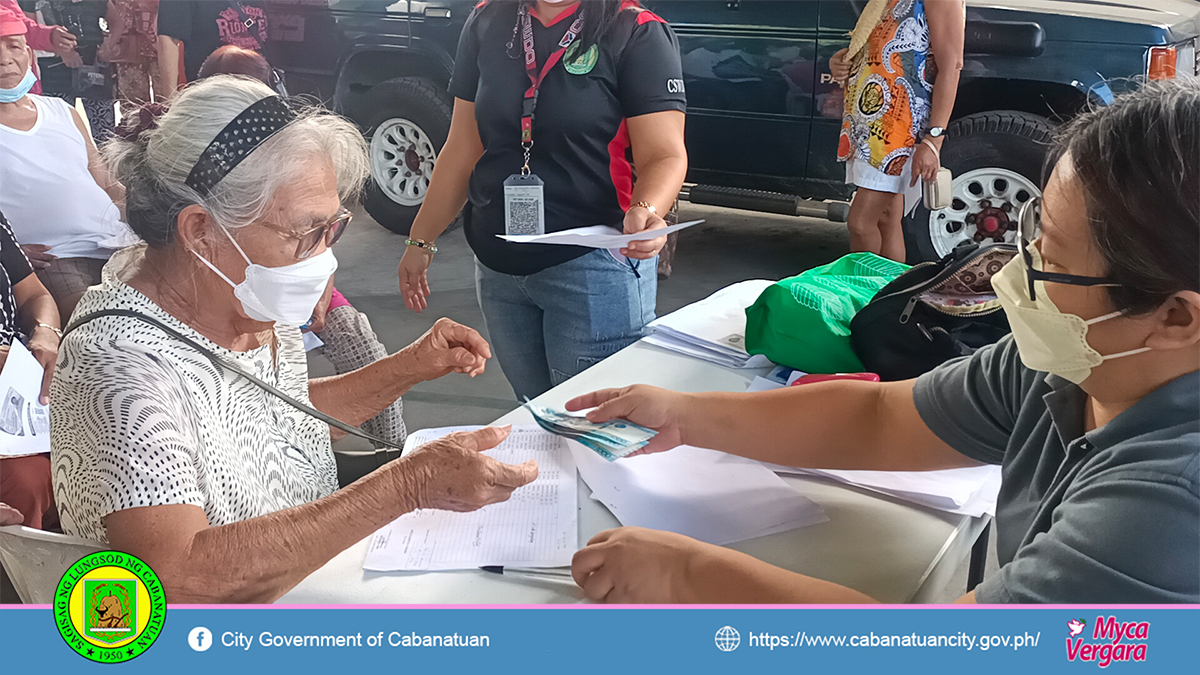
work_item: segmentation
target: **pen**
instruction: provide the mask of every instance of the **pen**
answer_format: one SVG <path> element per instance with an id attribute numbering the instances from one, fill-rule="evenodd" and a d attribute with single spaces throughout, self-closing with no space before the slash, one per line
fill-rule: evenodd
<path id="1" fill-rule="evenodd" d="M 506 568 L 502 566 L 480 566 L 481 570 L 489 573 L 512 577 L 519 577 L 542 580 L 548 580 L 568 582 L 573 584 L 574 581 L 569 570 L 557 569 Z"/>

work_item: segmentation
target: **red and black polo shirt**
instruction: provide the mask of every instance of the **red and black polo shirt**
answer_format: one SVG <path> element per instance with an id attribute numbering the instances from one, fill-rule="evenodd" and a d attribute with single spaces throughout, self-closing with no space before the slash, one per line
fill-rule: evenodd
<path id="1" fill-rule="evenodd" d="M 633 179 L 627 119 L 641 115 L 686 108 L 680 52 L 675 34 L 659 16 L 630 5 L 598 44 L 596 64 L 587 73 L 573 74 L 560 64 L 548 73 L 540 88 L 534 124 L 530 169 L 544 181 L 546 232 L 600 224 L 622 227 L 625 211 L 630 207 Z M 495 237 L 505 231 L 503 182 L 523 166 L 520 125 L 523 95 L 530 83 L 524 65 L 519 32 L 510 52 L 508 48 L 517 22 L 518 2 L 497 0 L 480 3 L 468 18 L 459 43 L 450 92 L 454 97 L 475 102 L 476 119 L 484 150 L 471 175 L 465 224 L 466 236 L 478 259 L 489 268 L 505 274 L 528 275 L 586 254 L 591 249 L 553 245 L 512 244 Z M 538 70 L 557 47 L 581 6 L 578 2 L 544 27 L 534 12 L 533 28 Z"/>

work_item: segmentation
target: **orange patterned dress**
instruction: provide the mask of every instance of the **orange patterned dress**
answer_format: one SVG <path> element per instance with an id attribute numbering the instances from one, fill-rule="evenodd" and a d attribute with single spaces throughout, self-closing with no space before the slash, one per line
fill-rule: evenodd
<path id="1" fill-rule="evenodd" d="M 931 108 L 934 64 L 929 49 L 929 31 L 924 8 L 925 0 L 891 0 L 880 23 L 870 35 L 861 66 L 851 77 L 846 93 L 846 107 L 839 144 L 838 159 L 847 163 L 847 182 L 861 187 L 898 194 L 909 191 L 911 157 L 925 132 Z"/>

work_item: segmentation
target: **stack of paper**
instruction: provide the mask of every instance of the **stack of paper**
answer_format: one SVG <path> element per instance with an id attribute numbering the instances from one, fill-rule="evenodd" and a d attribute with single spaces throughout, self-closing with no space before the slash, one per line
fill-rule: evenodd
<path id="1" fill-rule="evenodd" d="M 509 500 L 466 513 L 423 509 L 402 516 L 371 536 L 363 568 L 374 571 L 473 569 L 485 565 L 524 567 L 568 567 L 578 546 L 576 469 L 565 440 L 531 425 L 515 428 L 505 441 L 485 454 L 507 464 L 518 464 L 531 459 L 538 462 L 539 475 L 535 481 L 514 491 Z M 422 430 L 409 435 L 405 445 L 405 453 L 454 431 L 474 430 L 480 427 L 454 427 Z"/>
<path id="2" fill-rule="evenodd" d="M 45 370 L 20 340 L 14 340 L 0 374 L 0 433 L 0 456 L 17 456 L 37 454 L 50 452 L 50 425 L 49 408 L 40 403 L 41 388 Z"/>
<path id="3" fill-rule="evenodd" d="M 714 544 L 723 545 L 826 521 L 827 517 L 819 505 L 796 492 L 776 475 L 755 461 L 711 450 L 682 446 L 665 452 L 624 458 L 614 462 L 608 462 L 583 446 L 568 442 L 582 477 L 592 491 L 592 498 L 604 504 L 623 525 L 671 531 Z"/>
<path id="4" fill-rule="evenodd" d="M 984 514 L 995 516 L 997 494 L 1001 484 L 1001 467 L 992 465 L 933 471 L 886 471 L 807 469 L 764 463 L 766 467 L 780 474 L 814 475 L 870 490 L 939 510 L 978 517 Z M 748 391 L 752 392 L 783 388 L 782 384 L 759 376 L 751 384 Z"/>
<path id="5" fill-rule="evenodd" d="M 765 356 L 748 354 L 745 347 L 746 316 L 745 311 L 772 282 L 768 280 L 751 280 L 738 283 L 718 291 L 705 299 L 682 308 L 650 323 L 648 328 L 652 331 L 644 340 L 648 343 L 724 366 L 738 368 L 754 368 L 771 366 L 770 361 Z"/>

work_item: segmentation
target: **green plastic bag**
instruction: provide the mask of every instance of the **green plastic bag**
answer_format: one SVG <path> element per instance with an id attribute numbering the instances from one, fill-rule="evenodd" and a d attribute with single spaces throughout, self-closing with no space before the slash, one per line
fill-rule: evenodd
<path id="1" fill-rule="evenodd" d="M 850 323 L 856 313 L 872 299 L 881 288 L 907 270 L 909 266 L 869 253 L 851 253 L 834 262 L 780 281 L 767 288 L 747 310 L 746 345 L 749 354 L 763 354 L 776 363 L 810 373 L 824 374 L 863 371 L 864 367 L 852 348 L 850 340 Z"/>

